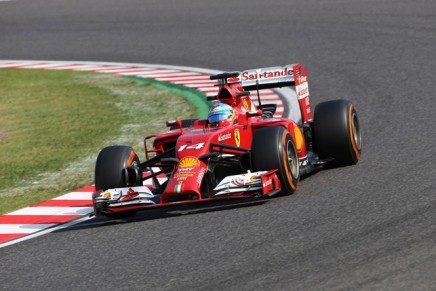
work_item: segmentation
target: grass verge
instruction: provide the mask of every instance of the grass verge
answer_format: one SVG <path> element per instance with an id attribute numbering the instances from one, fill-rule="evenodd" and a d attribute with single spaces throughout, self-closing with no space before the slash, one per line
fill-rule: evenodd
<path id="1" fill-rule="evenodd" d="M 93 175 L 95 159 L 100 149 L 105 146 L 117 144 L 131 145 L 143 160 L 143 136 L 165 130 L 166 120 L 181 118 L 193 118 L 198 116 L 198 108 L 186 102 L 182 86 L 175 91 L 167 89 L 150 81 L 129 79 L 107 74 L 65 71 L 26 70 L 0 69 L 0 215 L 29 205 L 55 197 L 93 183 Z"/>

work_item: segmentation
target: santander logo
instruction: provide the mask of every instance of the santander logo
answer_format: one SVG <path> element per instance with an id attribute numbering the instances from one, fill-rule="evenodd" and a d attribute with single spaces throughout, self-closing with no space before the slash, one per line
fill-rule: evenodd
<path id="1" fill-rule="evenodd" d="M 289 65 L 282 67 L 273 67 L 263 68 L 248 70 L 241 72 L 239 77 L 241 82 L 243 86 L 252 86 L 258 84 L 268 84 L 279 83 L 294 82 L 294 65 Z"/>
<path id="2" fill-rule="evenodd" d="M 287 76 L 292 76 L 293 72 L 292 68 L 285 67 L 281 70 L 268 70 L 260 71 L 262 70 L 250 71 L 244 71 L 241 77 L 243 82 L 244 81 L 248 81 L 253 80 L 264 79 L 277 78 Z"/>

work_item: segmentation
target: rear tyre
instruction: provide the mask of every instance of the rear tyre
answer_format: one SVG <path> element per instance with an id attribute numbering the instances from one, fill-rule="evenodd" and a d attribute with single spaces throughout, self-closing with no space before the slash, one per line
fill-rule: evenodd
<path id="1" fill-rule="evenodd" d="M 349 100 L 333 100 L 318 104 L 315 109 L 314 116 L 314 138 L 315 148 L 320 159 L 331 158 L 335 159 L 328 165 L 337 166 L 344 166 L 356 164 L 360 158 L 361 150 L 361 134 L 357 112 Z"/>
<path id="2" fill-rule="evenodd" d="M 126 183 L 125 178 L 122 173 L 123 169 L 130 166 L 134 164 L 139 164 L 139 159 L 137 155 L 131 147 L 125 146 L 111 146 L 102 149 L 99 154 L 97 158 L 95 169 L 95 188 L 104 190 L 113 188 L 117 188 L 126 187 Z"/>
<path id="3" fill-rule="evenodd" d="M 267 127 L 257 130 L 254 134 L 252 144 L 252 165 L 253 171 L 266 171 L 276 169 L 278 169 L 277 174 L 280 181 L 282 191 L 278 194 L 283 195 L 291 195 L 296 189 L 300 178 L 299 165 L 299 161 L 295 145 L 291 135 L 284 127 Z"/>

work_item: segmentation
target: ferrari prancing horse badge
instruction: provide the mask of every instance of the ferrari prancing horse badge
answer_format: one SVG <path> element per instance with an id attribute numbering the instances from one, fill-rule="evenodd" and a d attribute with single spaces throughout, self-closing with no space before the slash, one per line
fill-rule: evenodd
<path id="1" fill-rule="evenodd" d="M 235 129 L 234 134 L 235 138 L 235 142 L 238 147 L 240 146 L 240 134 L 239 129 Z"/>

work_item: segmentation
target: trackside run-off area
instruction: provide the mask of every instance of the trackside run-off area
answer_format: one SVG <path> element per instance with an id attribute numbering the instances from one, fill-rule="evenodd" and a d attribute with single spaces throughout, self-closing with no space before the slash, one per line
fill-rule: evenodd
<path id="1" fill-rule="evenodd" d="M 89 185 L 58 197 L 0 216 L 0 248 L 45 231 L 49 231 L 60 225 L 88 216 L 93 210 L 91 194 L 94 190 L 94 185 Z M 122 76 L 129 76 L 154 80 L 171 84 L 175 84 L 198 90 L 208 96 L 212 96 L 218 94 L 218 88 L 215 81 L 210 81 L 209 76 L 220 72 L 220 71 L 197 68 L 147 64 L 80 62 L 0 60 L 0 68 L 23 69 L 66 70 L 114 74 Z M 284 99 L 281 90 L 261 90 L 260 95 L 265 102 L 277 104 L 276 116 L 289 116 L 288 107 Z"/>

